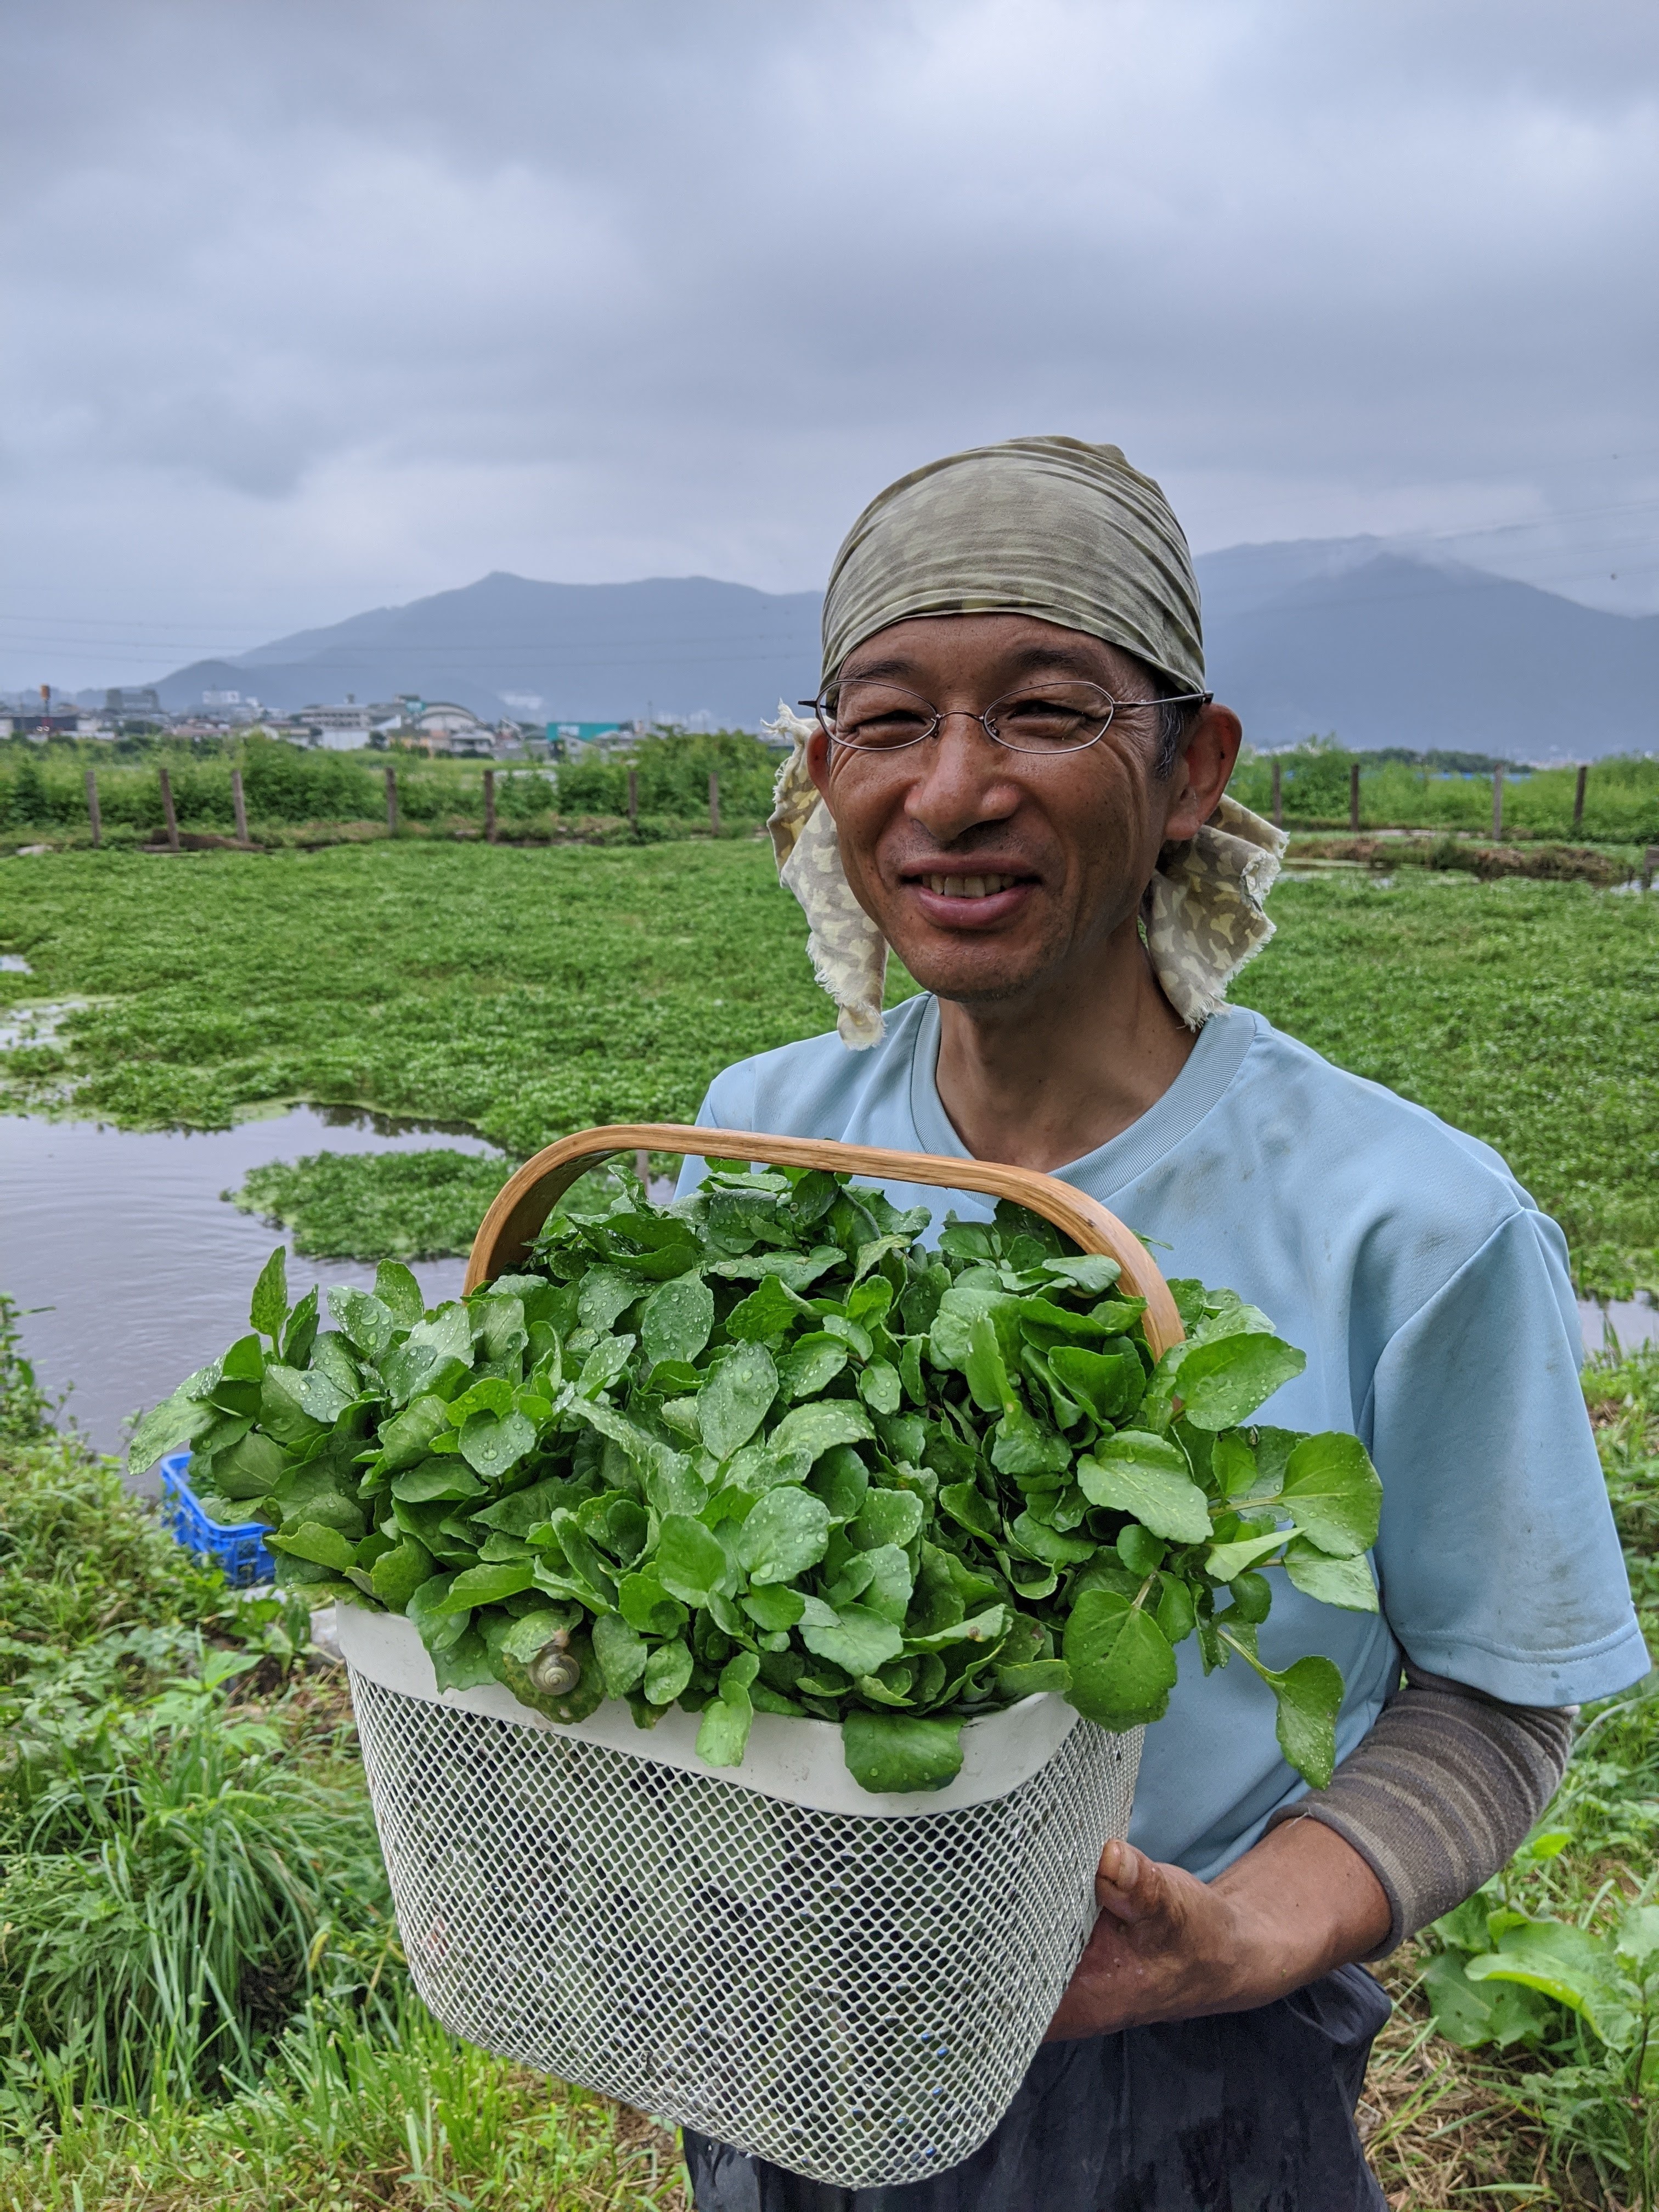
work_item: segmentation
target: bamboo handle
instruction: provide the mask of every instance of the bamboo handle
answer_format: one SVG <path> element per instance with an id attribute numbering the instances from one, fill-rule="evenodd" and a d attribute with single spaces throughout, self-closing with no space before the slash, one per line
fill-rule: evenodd
<path id="1" fill-rule="evenodd" d="M 1108 1255 L 1119 1261 L 1125 1291 L 1146 1300 L 1144 1330 L 1155 1357 L 1182 1340 L 1184 1331 L 1173 1298 L 1158 1266 L 1138 1237 L 1103 1206 L 1065 1182 L 1034 1170 L 978 1159 L 949 1158 L 825 1140 L 674 1125 L 639 1124 L 592 1127 L 560 1140 L 536 1154 L 508 1179 L 484 1216 L 471 1249 L 464 1286 L 469 1294 L 521 1261 L 560 1196 L 590 1168 L 620 1153 L 643 1150 L 858 1175 L 872 1182 L 921 1184 L 979 1192 L 1015 1202 L 1047 1218 L 1085 1252 Z"/>

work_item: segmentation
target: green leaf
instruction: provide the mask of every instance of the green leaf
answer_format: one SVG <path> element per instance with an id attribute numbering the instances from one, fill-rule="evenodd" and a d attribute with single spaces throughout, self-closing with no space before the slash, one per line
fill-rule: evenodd
<path id="1" fill-rule="evenodd" d="M 960 1721 L 856 1711 L 847 1716 L 842 1724 L 844 1762 L 860 1787 L 873 1794 L 933 1791 L 945 1788 L 959 1773 L 963 1762 Z"/>
<path id="2" fill-rule="evenodd" d="M 501 1417 L 484 1411 L 469 1414 L 460 1433 L 460 1452 L 470 1466 L 489 1481 L 498 1481 L 536 1446 L 536 1427 L 522 1413 L 512 1412 Z"/>
<path id="3" fill-rule="evenodd" d="M 1287 1541 L 1286 1532 L 1280 1529 L 1241 1538 L 1212 1547 L 1205 1557 L 1205 1571 L 1221 1582 L 1230 1583 Z"/>
<path id="4" fill-rule="evenodd" d="M 383 1260 L 377 1268 L 374 1294 L 388 1308 L 398 1326 L 413 1327 L 424 1319 L 424 1300 L 417 1280 L 406 1265 L 393 1260 Z"/>
<path id="5" fill-rule="evenodd" d="M 716 1698 L 704 1709 L 696 1741 L 696 1752 L 704 1763 L 712 1767 L 738 1766 L 742 1763 L 753 1718 L 754 1707 L 750 1694 L 759 1665 L 755 1655 L 743 1652 L 727 1662 L 720 1673 Z"/>
<path id="6" fill-rule="evenodd" d="M 662 1283 L 645 1301 L 640 1317 L 640 1341 L 646 1358 L 653 1367 L 665 1360 L 694 1361 L 707 1345 L 715 1319 L 713 1294 L 699 1273 L 695 1271 Z"/>
<path id="7" fill-rule="evenodd" d="M 453 1643 L 431 1653 L 435 1683 L 440 1691 L 447 1689 L 464 1690 L 483 1686 L 496 1680 L 485 1639 L 477 1630 L 466 1627 Z"/>
<path id="8" fill-rule="evenodd" d="M 763 1277 L 755 1291 L 732 1309 L 726 1322 L 726 1334 L 734 1341 L 769 1342 L 783 1337 L 810 1307 L 787 1287 L 776 1273 Z"/>
<path id="9" fill-rule="evenodd" d="M 806 1606 L 803 1594 L 782 1585 L 772 1584 L 752 1589 L 739 1601 L 744 1611 L 763 1632 L 773 1632 L 786 1631 L 801 1620 Z"/>
<path id="10" fill-rule="evenodd" d="M 286 1456 L 274 1440 L 255 1431 L 214 1455 L 212 1477 L 215 1488 L 232 1498 L 252 1498 L 267 1495 L 285 1470 Z"/>
<path id="11" fill-rule="evenodd" d="M 780 1487 L 769 1492 L 755 1504 L 739 1527 L 737 1540 L 738 1557 L 756 1586 L 790 1583 L 823 1558 L 828 1547 L 831 1519 L 827 1508 L 814 1494 L 796 1487 Z"/>
<path id="12" fill-rule="evenodd" d="M 1064 1473 L 1070 1466 L 1073 1452 L 1064 1438 L 1036 1420 L 1022 1402 L 1015 1400 L 996 1425 L 991 1456 L 997 1471 L 1016 1477 Z"/>
<path id="13" fill-rule="evenodd" d="M 434 1654 L 450 1649 L 466 1633 L 471 1618 L 470 1610 L 453 1614 L 440 1613 L 436 1609 L 448 1593 L 455 1577 L 450 1574 L 434 1574 L 416 1587 L 404 1603 L 404 1614 L 415 1626 L 428 1652 Z"/>
<path id="14" fill-rule="evenodd" d="M 405 1535 L 395 1547 L 375 1559 L 369 1571 L 373 1594 L 392 1611 L 402 1612 L 416 1589 L 432 1576 L 435 1568 L 430 1553 L 416 1540 Z"/>
<path id="15" fill-rule="evenodd" d="M 1180 1543 L 1202 1542 L 1211 1536 L 1210 1510 L 1202 1492 L 1192 1480 L 1181 1448 L 1169 1440 L 1143 1431 L 1124 1431 L 1096 1444 L 1093 1453 L 1078 1461 L 1077 1482 L 1092 1504 L 1127 1512 L 1156 1535 Z"/>
<path id="16" fill-rule="evenodd" d="M 890 1361 L 875 1358 L 866 1364 L 858 1378 L 858 1389 L 860 1396 L 874 1413 L 887 1416 L 896 1415 L 901 1402 L 902 1387 L 898 1370 Z"/>
<path id="17" fill-rule="evenodd" d="M 943 1486 L 939 1493 L 939 1506 L 958 1523 L 972 1532 L 994 1540 L 1000 1538 L 1001 1524 L 995 1509 L 974 1482 L 967 1481 Z"/>
<path id="18" fill-rule="evenodd" d="M 686 1608 L 667 1593 L 655 1576 L 635 1571 L 623 1577 L 618 1586 L 617 1605 L 623 1618 L 639 1632 L 660 1638 L 674 1636 L 688 1620 Z"/>
<path id="19" fill-rule="evenodd" d="M 1276 1734 L 1285 1759 L 1316 1790 L 1329 1786 L 1335 1761 L 1335 1723 L 1341 1704 L 1344 1686 L 1340 1670 L 1328 1659 L 1312 1656 L 1299 1660 L 1282 1673 L 1256 1668 L 1273 1690 L 1278 1704 Z"/>
<path id="20" fill-rule="evenodd" d="M 899 1627 L 869 1608 L 855 1604 L 837 1609 L 839 1619 L 834 1627 L 804 1620 L 798 1632 L 807 1650 L 854 1675 L 875 1673 L 889 1661 L 900 1656 L 905 1642 Z"/>
<path id="21" fill-rule="evenodd" d="M 875 1432 L 869 1417 L 862 1407 L 851 1400 L 817 1400 L 797 1407 L 784 1416 L 769 1438 L 769 1449 L 776 1455 L 797 1454 L 814 1463 L 825 1452 L 836 1447 L 872 1439 Z"/>
<path id="22" fill-rule="evenodd" d="M 428 1456 L 433 1442 L 450 1428 L 448 1407 L 441 1399 L 429 1395 L 417 1398 L 402 1412 L 383 1425 L 380 1435 L 382 1465 L 393 1474 L 413 1467 Z"/>
<path id="23" fill-rule="evenodd" d="M 1330 1558 L 1298 1539 L 1286 1547 L 1284 1563 L 1287 1575 L 1295 1587 L 1320 1601 L 1355 1611 L 1375 1613 L 1379 1610 L 1376 1587 L 1370 1564 L 1364 1555 L 1350 1558 Z"/>
<path id="24" fill-rule="evenodd" d="M 1341 1558 L 1365 1553 L 1377 1538 L 1382 1488 L 1364 1447 L 1356 1437 L 1339 1432 L 1326 1432 L 1305 1437 L 1291 1451 L 1280 1498 L 1301 1532 L 1322 1551 Z M 1261 1342 L 1260 1338 L 1235 1340 Z"/>
<path id="25" fill-rule="evenodd" d="M 289 1366 L 302 1368 L 308 1356 L 317 1329 L 319 1305 L 318 1289 L 314 1284 L 293 1309 L 283 1334 L 282 1358 Z"/>
<path id="26" fill-rule="evenodd" d="M 605 1700 L 605 1681 L 588 1635 L 569 1632 L 570 1611 L 568 1607 L 542 1609 L 517 1618 L 493 1615 L 483 1631 L 496 1677 L 520 1702 L 567 1725 L 586 1717 Z M 545 1644 L 561 1631 L 568 1634 L 568 1654 L 580 1669 L 574 1689 L 554 1693 L 539 1692 L 529 1680 L 528 1666 Z"/>
<path id="27" fill-rule="evenodd" d="M 1274 1336 L 1253 1333 L 1228 1335 L 1193 1346 L 1180 1364 L 1176 1387 L 1182 1403 L 1183 1418 L 1196 1429 L 1213 1431 L 1239 1425 L 1286 1382 L 1304 1371 L 1306 1354 Z"/>
<path id="28" fill-rule="evenodd" d="M 1010 1540 L 1030 1556 L 1056 1567 L 1079 1564 L 1091 1559 L 1098 1547 L 1094 1539 L 1085 1535 L 1071 1535 L 1056 1531 L 1034 1518 L 1030 1510 L 1024 1510 L 1012 1524 L 1009 1532 Z"/>
<path id="29" fill-rule="evenodd" d="M 265 1540 L 269 1547 L 343 1573 L 355 1564 L 355 1545 L 340 1530 L 316 1521 L 303 1521 L 289 1533 L 269 1535 Z"/>
<path id="30" fill-rule="evenodd" d="M 1131 1353 L 1103 1353 L 1071 1346 L 1055 1346 L 1048 1356 L 1055 1375 L 1066 1389 L 1104 1424 L 1116 1424 L 1132 1413 L 1146 1393 L 1146 1376 L 1139 1359 Z"/>
<path id="31" fill-rule="evenodd" d="M 1013 1702 L 1040 1692 L 1056 1692 L 1065 1696 L 1071 1686 L 1070 1670 L 1064 1660 L 1043 1659 L 998 1667 L 994 1676 L 998 1696 Z"/>
<path id="32" fill-rule="evenodd" d="M 925 1509 L 921 1498 L 908 1489 L 872 1487 L 866 1494 L 860 1511 L 847 1530 L 851 1541 L 862 1551 L 885 1546 L 907 1547 L 915 1541 L 924 1524 Z"/>
<path id="33" fill-rule="evenodd" d="M 1502 2047 L 1512 2042 L 1534 2042 L 1543 2031 L 1547 2011 L 1535 1993 L 1504 1981 L 1480 1986 L 1469 1982 L 1462 1959 L 1449 1952 L 1436 1954 L 1424 1971 L 1421 1984 L 1431 2008 L 1436 2031 L 1451 2043 L 1472 2051 L 1491 2042 Z"/>
<path id="34" fill-rule="evenodd" d="M 726 1553 L 717 1538 L 699 1522 L 684 1514 L 670 1514 L 663 1517 L 657 1550 L 650 1561 L 651 1571 L 667 1592 L 694 1608 L 707 1607 L 710 1595 L 725 1585 L 729 1570 Z"/>
<path id="35" fill-rule="evenodd" d="M 329 1310 L 355 1348 L 368 1361 L 376 1363 L 389 1346 L 397 1321 L 392 1311 L 378 1297 L 360 1289 L 336 1287 L 328 1291 Z"/>
<path id="36" fill-rule="evenodd" d="M 280 1244 L 267 1259 L 254 1285 L 250 1309 L 250 1326 L 274 1342 L 279 1339 L 289 1316 L 289 1309 L 286 1282 L 286 1251 Z"/>
<path id="37" fill-rule="evenodd" d="M 1175 1653 L 1157 1622 L 1119 1591 L 1096 1587 L 1081 1592 L 1065 1627 L 1062 1650 L 1071 1674 L 1070 1702 L 1089 1719 L 1119 1731 L 1162 1717 L 1178 1674 Z"/>
<path id="38" fill-rule="evenodd" d="M 1468 1960 L 1465 1969 L 1470 1982 L 1509 1981 L 1540 1993 L 1583 2017 L 1603 2041 L 1622 2042 L 1630 2021 L 1630 1995 L 1620 1989 L 1616 1967 L 1607 1941 L 1576 1926 L 1551 1920 L 1526 1920 L 1505 1929 L 1498 1938 L 1496 1951 Z"/>
<path id="39" fill-rule="evenodd" d="M 1039 1271 L 1051 1280 L 1073 1286 L 1090 1296 L 1098 1297 L 1115 1286 L 1121 1273 L 1120 1262 L 1108 1255 L 1079 1254 L 1043 1261 Z"/>
<path id="40" fill-rule="evenodd" d="M 693 1663 L 690 1651 L 684 1643 L 676 1640 L 659 1646 L 651 1653 L 644 1672 L 643 1690 L 648 1703 L 663 1707 L 675 1701 L 690 1682 Z"/>
<path id="41" fill-rule="evenodd" d="M 457 1575 L 447 1595 L 434 1609 L 437 1613 L 455 1613 L 501 1602 L 534 1587 L 533 1569 L 529 1562 L 515 1561 L 485 1565 L 470 1568 Z"/>
<path id="42" fill-rule="evenodd" d="M 817 1396 L 843 1370 L 848 1359 L 848 1348 L 842 1340 L 820 1330 L 799 1338 L 788 1353 L 777 1362 L 782 1397 L 790 1401 Z"/>
<path id="43" fill-rule="evenodd" d="M 639 1685 L 644 1674 L 649 1653 L 644 1640 L 620 1614 L 608 1613 L 595 1618 L 591 1632 L 595 1655 L 605 1679 L 608 1696 L 621 1699 Z"/>
<path id="44" fill-rule="evenodd" d="M 1006 1413 L 1018 1403 L 1010 1379 L 994 1324 L 988 1312 L 981 1312 L 969 1324 L 968 1352 L 963 1368 L 972 1400 L 982 1411 Z"/>
<path id="45" fill-rule="evenodd" d="M 447 1454 L 440 1457 L 429 1458 L 393 1477 L 392 1486 L 392 1496 L 414 1504 L 440 1500 L 454 1502 L 487 1494 L 485 1486 L 456 1454 Z"/>
<path id="46" fill-rule="evenodd" d="M 777 1368 L 770 1354 L 762 1344 L 750 1342 L 739 1344 L 725 1359 L 698 1396 L 698 1417 L 703 1443 L 716 1461 L 724 1462 L 755 1433 L 775 1398 L 779 1386 Z"/>

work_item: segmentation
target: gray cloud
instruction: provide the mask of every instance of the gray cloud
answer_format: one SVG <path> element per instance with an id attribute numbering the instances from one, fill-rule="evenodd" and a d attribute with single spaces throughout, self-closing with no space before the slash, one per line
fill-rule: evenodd
<path id="1" fill-rule="evenodd" d="M 1659 18 L 1633 0 L 1567 12 L 1551 1 L 1283 0 L 13 0 L 4 33 L 8 100 L 0 454 L 9 515 L 0 683 L 127 677 L 504 568 L 575 581 L 696 570 L 783 590 L 816 585 L 850 516 L 886 477 L 954 445 L 1037 428 L 1116 439 L 1170 486 L 1196 541 L 1413 532 L 1606 605 L 1659 605 L 1650 256 L 1659 184 Z"/>

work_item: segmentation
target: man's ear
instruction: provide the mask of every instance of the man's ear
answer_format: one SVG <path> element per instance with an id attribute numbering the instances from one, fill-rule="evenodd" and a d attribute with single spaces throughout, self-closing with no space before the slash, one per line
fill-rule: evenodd
<path id="1" fill-rule="evenodd" d="M 809 774 L 825 804 L 830 805 L 830 762 L 831 746 L 828 735 L 819 726 L 808 740 L 805 754 L 805 762 Z"/>
<path id="2" fill-rule="evenodd" d="M 1170 778 L 1172 799 L 1164 832 L 1165 842 L 1176 843 L 1190 840 L 1216 811 L 1237 758 L 1243 734 L 1239 717 L 1226 706 L 1212 703 L 1203 708 L 1194 720 L 1186 744 Z"/>

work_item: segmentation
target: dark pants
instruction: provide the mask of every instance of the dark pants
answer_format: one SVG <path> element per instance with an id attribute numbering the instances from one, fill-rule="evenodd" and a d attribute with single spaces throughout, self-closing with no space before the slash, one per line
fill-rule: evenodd
<path id="1" fill-rule="evenodd" d="M 684 2142 L 697 2212 L 1380 2212 L 1385 2201 L 1364 2159 L 1353 2118 L 1372 2041 L 1389 2013 L 1389 1999 L 1363 1968 L 1351 1965 L 1288 1997 L 1252 2012 L 1145 2027 L 1098 2039 L 1042 2046 L 1006 2117 L 986 2143 L 963 2164 L 921 2183 L 852 2191 L 808 2180 L 686 2130 Z"/>

